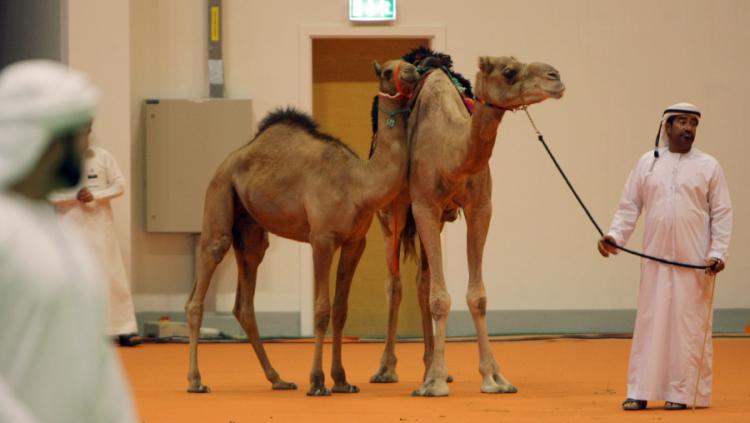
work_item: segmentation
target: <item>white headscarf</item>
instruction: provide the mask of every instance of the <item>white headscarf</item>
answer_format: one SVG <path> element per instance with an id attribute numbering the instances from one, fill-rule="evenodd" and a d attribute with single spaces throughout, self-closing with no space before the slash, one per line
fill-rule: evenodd
<path id="1" fill-rule="evenodd" d="M 666 133 L 666 125 L 667 121 L 670 117 L 685 114 L 695 115 L 699 120 L 702 114 L 695 105 L 685 102 L 680 102 L 667 107 L 664 111 L 662 116 L 658 133 L 656 138 L 654 155 L 657 159 L 659 157 L 658 150 L 660 139 L 665 147 L 669 145 L 669 139 Z"/>
<path id="2" fill-rule="evenodd" d="M 0 189 L 4 189 L 30 172 L 54 138 L 79 127 L 91 120 L 99 96 L 98 91 L 84 75 L 56 62 L 44 60 L 30 60 L 16 63 L 8 66 L 0 73 Z"/>

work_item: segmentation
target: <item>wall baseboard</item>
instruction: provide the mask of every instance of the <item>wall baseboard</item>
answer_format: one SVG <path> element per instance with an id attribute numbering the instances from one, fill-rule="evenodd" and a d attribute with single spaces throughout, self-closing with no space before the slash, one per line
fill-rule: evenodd
<path id="1" fill-rule="evenodd" d="M 492 310 L 487 312 L 488 331 L 492 335 L 548 334 L 594 333 L 630 333 L 633 329 L 635 318 L 635 309 L 621 310 L 520 310 L 506 311 Z M 256 317 L 262 338 L 285 337 L 300 337 L 300 312 L 257 312 Z M 725 333 L 743 333 L 745 325 L 750 325 L 750 309 L 715 309 L 713 331 Z M 232 313 L 204 313 L 203 326 L 217 329 L 230 336 L 243 337 L 244 333 Z M 475 336 L 474 326 L 469 310 L 451 311 L 447 326 L 448 336 Z M 163 315 L 174 321 L 185 321 L 184 312 L 138 312 L 137 316 L 139 331 L 143 333 L 143 326 L 145 322 L 157 321 Z M 383 338 L 386 334 L 374 334 L 366 338 Z"/>

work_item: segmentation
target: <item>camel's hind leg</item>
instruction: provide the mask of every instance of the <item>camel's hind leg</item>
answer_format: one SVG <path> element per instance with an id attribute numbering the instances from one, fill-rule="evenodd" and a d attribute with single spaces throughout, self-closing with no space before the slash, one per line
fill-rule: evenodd
<path id="1" fill-rule="evenodd" d="M 202 322 L 204 299 L 216 267 L 221 261 L 231 245 L 231 231 L 234 215 L 234 193 L 231 182 L 221 180 L 217 175 L 211 183 L 206 193 L 203 226 L 197 260 L 196 279 L 193 289 L 185 307 L 187 321 L 189 329 L 189 349 L 190 353 L 188 379 L 189 383 L 188 392 L 197 393 L 204 393 L 209 392 L 209 388 L 201 383 L 201 377 L 198 365 L 198 357 L 197 353 L 199 332 Z"/>
<path id="2" fill-rule="evenodd" d="M 386 283 L 386 295 L 388 306 L 388 323 L 386 340 L 378 371 L 370 379 L 370 383 L 393 383 L 398 382 L 398 376 L 396 370 L 397 359 L 395 353 L 395 341 L 398 323 L 398 316 L 402 295 L 402 286 L 398 262 L 400 254 L 400 243 L 399 239 L 405 225 L 409 208 L 408 204 L 394 203 L 387 208 L 388 212 L 384 214 L 378 213 L 385 244 L 385 251 L 388 275 Z M 394 232 L 394 219 L 396 223 Z"/>
<path id="3" fill-rule="evenodd" d="M 467 293 L 467 301 L 476 329 L 480 359 L 480 372 L 483 378 L 483 382 L 480 390 L 485 393 L 517 393 L 517 388 L 513 385 L 500 373 L 500 369 L 492 353 L 487 331 L 486 316 L 487 301 L 482 272 L 482 257 L 492 212 L 490 200 L 488 200 L 477 206 L 465 209 L 467 224 L 467 249 L 469 272 L 469 281 Z"/>
<path id="4" fill-rule="evenodd" d="M 347 382 L 342 362 L 342 334 L 348 311 L 348 299 L 353 276 L 366 244 L 365 238 L 342 245 L 336 280 L 336 290 L 334 299 L 332 316 L 333 330 L 333 346 L 331 375 L 334 382 L 332 393 L 358 393 L 360 388 Z"/>
<path id="5" fill-rule="evenodd" d="M 233 246 L 238 269 L 238 283 L 234 308 L 233 312 L 249 339 L 267 378 L 272 384 L 272 389 L 296 389 L 297 385 L 282 380 L 270 363 L 260 338 L 254 307 L 254 298 L 257 276 L 257 269 L 263 258 L 268 247 L 268 235 L 266 230 L 256 223 L 252 219 L 244 210 L 238 210 L 235 219 L 233 230 Z"/>

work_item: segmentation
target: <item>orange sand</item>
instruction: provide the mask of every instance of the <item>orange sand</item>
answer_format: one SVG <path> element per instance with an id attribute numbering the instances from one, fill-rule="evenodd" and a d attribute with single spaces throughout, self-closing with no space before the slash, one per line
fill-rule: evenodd
<path id="1" fill-rule="evenodd" d="M 479 393 L 478 352 L 474 342 L 448 342 L 446 355 L 450 372 L 456 380 L 451 385 L 451 396 L 444 398 L 413 398 L 409 393 L 420 384 L 422 343 L 402 343 L 397 346 L 400 382 L 395 384 L 369 384 L 368 379 L 378 365 L 382 343 L 350 343 L 344 345 L 344 362 L 349 382 L 358 385 L 362 391 L 358 394 L 337 394 L 323 398 L 306 397 L 313 345 L 304 343 L 266 343 L 271 361 L 284 379 L 298 383 L 297 391 L 271 391 L 249 344 L 202 344 L 199 349 L 203 381 L 213 389 L 210 394 L 189 394 L 185 392 L 188 355 L 187 344 L 144 345 L 131 349 L 119 349 L 131 384 L 141 420 L 146 423 L 181 422 L 221 423 L 274 422 L 340 422 L 353 423 L 376 422 L 642 422 L 697 422 L 750 422 L 750 338 L 714 340 L 715 355 L 713 407 L 694 411 L 666 411 L 659 409 L 661 403 L 651 404 L 649 411 L 623 412 L 619 403 L 624 399 L 629 340 L 557 340 L 510 342 L 493 342 L 492 347 L 505 375 L 520 388 L 516 395 L 488 395 Z M 330 368 L 330 345 L 325 346 L 326 369 Z"/>

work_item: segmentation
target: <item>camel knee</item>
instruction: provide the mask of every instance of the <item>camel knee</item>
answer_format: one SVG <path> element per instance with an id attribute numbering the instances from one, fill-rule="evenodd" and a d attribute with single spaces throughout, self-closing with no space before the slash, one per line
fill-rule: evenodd
<path id="1" fill-rule="evenodd" d="M 473 296 L 469 295 L 467 298 L 467 304 L 469 309 L 473 316 L 485 316 L 487 308 L 487 299 L 486 295 L 481 295 Z"/>
<path id="2" fill-rule="evenodd" d="M 190 327 L 200 326 L 202 322 L 203 312 L 203 304 L 191 301 L 186 304 L 185 309 L 186 316 L 187 322 Z"/>
<path id="3" fill-rule="evenodd" d="M 331 312 L 330 305 L 326 304 L 319 304 L 316 306 L 315 317 L 315 326 L 318 331 L 326 331 L 331 318 Z"/>
<path id="4" fill-rule="evenodd" d="M 442 294 L 434 295 L 430 295 L 430 311 L 432 316 L 434 320 L 442 320 L 447 318 L 450 309 L 451 301 L 449 296 L 446 292 Z"/>
<path id="5" fill-rule="evenodd" d="M 387 281 L 386 291 L 387 301 L 391 304 L 396 305 L 396 306 L 400 304 L 402 297 L 402 284 L 399 278 L 392 278 Z"/>
<path id="6" fill-rule="evenodd" d="M 209 240 L 202 244 L 202 250 L 207 258 L 211 259 L 215 263 L 219 263 L 226 254 L 230 247 L 232 242 L 232 237 L 226 234 L 222 234 Z"/>

